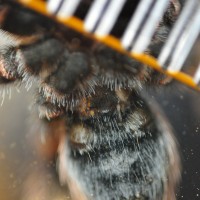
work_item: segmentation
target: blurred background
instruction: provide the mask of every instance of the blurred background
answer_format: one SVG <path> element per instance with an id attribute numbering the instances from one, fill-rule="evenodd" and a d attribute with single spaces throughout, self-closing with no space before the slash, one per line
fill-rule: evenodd
<path id="1" fill-rule="evenodd" d="M 165 87 L 159 88 L 156 92 L 155 90 L 151 91 L 151 98 L 155 99 L 163 110 L 174 130 L 177 139 L 179 143 L 180 153 L 181 153 L 183 170 L 182 173 L 182 179 L 177 196 L 177 200 L 196 200 L 200 199 L 200 105 L 199 107 L 200 99 L 200 93 L 184 86 L 179 83 L 175 83 L 169 87 Z"/>
<path id="2" fill-rule="evenodd" d="M 33 141 L 33 136 L 30 130 L 34 122 L 31 115 L 32 109 L 30 105 L 33 100 L 32 94 L 34 91 L 34 87 L 30 92 L 25 91 L 22 86 L 20 93 L 14 87 L 12 90 L 12 98 L 10 99 L 6 97 L 3 104 L 0 108 L 0 192 L 0 199 L 5 200 L 22 199 L 21 194 L 26 194 L 30 198 L 26 198 L 26 200 L 37 200 L 36 196 L 31 194 L 43 193 L 44 199 L 52 200 L 56 199 L 63 200 L 68 198 L 62 188 L 59 187 L 57 176 L 53 170 L 54 166 L 43 158 L 37 156 L 36 147 L 32 145 Z M 182 159 L 183 168 L 182 179 L 177 196 L 177 200 L 193 200 L 200 199 L 200 108 L 199 104 L 200 100 L 200 93 L 186 87 L 179 83 L 174 82 L 168 86 L 148 89 L 149 98 L 157 101 L 173 127 L 177 138 L 179 142 Z"/>
<path id="3" fill-rule="evenodd" d="M 11 88 L 11 97 L 9 100 L 9 95 L 6 95 L 3 105 L 0 108 L 0 200 L 11 200 L 15 199 L 20 200 L 64 200 L 69 199 L 66 189 L 61 187 L 55 170 L 56 169 L 55 162 L 51 161 L 47 157 L 43 156 L 39 153 L 43 147 L 41 139 L 40 133 L 32 130 L 35 126 L 39 131 L 40 123 L 38 124 L 34 117 L 32 104 L 33 105 L 34 88 L 27 92 L 22 86 L 20 89 L 16 89 L 15 87 Z M 0 98 L 2 100 L 1 93 Z"/>

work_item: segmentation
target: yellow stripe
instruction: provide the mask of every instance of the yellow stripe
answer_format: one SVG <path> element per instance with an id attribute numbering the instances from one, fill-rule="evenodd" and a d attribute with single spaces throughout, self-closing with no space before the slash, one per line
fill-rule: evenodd
<path id="1" fill-rule="evenodd" d="M 101 42 L 114 49 L 133 58 L 157 70 L 166 74 L 195 89 L 200 90 L 200 87 L 197 86 L 192 77 L 182 72 L 178 72 L 166 70 L 165 69 L 164 71 L 155 58 L 151 56 L 146 54 L 142 54 L 130 53 L 125 50 L 118 39 L 110 35 L 103 37 L 99 37 L 93 34 L 86 32 L 83 21 L 79 19 L 72 16 L 68 18 L 66 18 L 56 17 L 57 20 L 62 23 L 76 31 L 80 32 L 86 36 Z M 18 0 L 18 2 L 42 14 L 47 16 L 52 17 L 48 12 L 46 8 L 47 7 L 45 2 L 41 0 Z"/>
<path id="2" fill-rule="evenodd" d="M 36 11 L 46 15 L 49 15 L 48 11 L 47 11 L 45 2 L 44 2 L 40 0 L 19 0 L 17 1 L 25 5 L 26 6 L 30 7 L 31 9 L 36 10 Z"/>

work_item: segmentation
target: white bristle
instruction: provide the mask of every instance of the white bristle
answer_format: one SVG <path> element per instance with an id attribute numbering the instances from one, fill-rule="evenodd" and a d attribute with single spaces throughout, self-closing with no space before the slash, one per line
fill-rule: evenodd
<path id="1" fill-rule="evenodd" d="M 198 67 L 193 79 L 196 84 L 198 84 L 200 81 L 200 62 L 198 66 Z"/>
<path id="2" fill-rule="evenodd" d="M 78 6 L 78 4 L 79 4 L 81 0 L 72 0 L 74 1 L 70 0 L 65 0 L 62 5 L 57 14 L 59 18 L 60 17 L 69 17 L 73 15 Z"/>
<path id="3" fill-rule="evenodd" d="M 55 0 L 57 1 L 53 0 L 48 0 L 47 6 L 47 10 L 51 13 L 55 13 L 62 4 L 64 0 Z"/>
<path id="4" fill-rule="evenodd" d="M 101 36 L 105 36 L 109 34 L 115 23 L 119 15 L 121 10 L 122 10 L 124 3 L 125 5 L 126 0 L 121 0 L 115 1 L 117 0 L 111 0 L 110 4 L 109 4 L 107 9 L 102 18 L 95 32 L 96 35 Z"/>
<path id="5" fill-rule="evenodd" d="M 200 32 L 200 5 L 198 6 L 194 12 L 194 13 L 187 27 L 184 31 L 180 37 L 179 42 L 176 46 L 176 48 L 172 56 L 172 58 L 168 68 L 166 69 L 176 71 L 180 71 L 182 66 L 187 58 Z"/>
<path id="6" fill-rule="evenodd" d="M 84 21 L 84 28 L 89 32 L 90 32 L 94 29 L 102 14 L 105 7 L 109 0 L 96 0 L 92 5 Z"/>
<path id="7" fill-rule="evenodd" d="M 146 16 L 149 11 L 151 6 L 153 2 L 153 0 L 142 0 L 138 6 L 137 10 L 136 11 L 133 15 L 127 27 L 123 36 L 122 37 L 121 41 L 124 48 L 126 48 L 130 47 L 132 42 L 136 36 L 136 35 L 138 31 L 141 27 Z"/>
<path id="8" fill-rule="evenodd" d="M 155 1 L 155 3 L 148 18 L 147 17 L 146 23 L 145 23 L 141 32 L 132 48 L 132 52 L 139 53 L 143 53 L 147 48 L 158 25 L 160 20 L 166 9 L 168 4 L 169 4 L 169 0 L 158 0 L 160 1 Z"/>
<path id="9" fill-rule="evenodd" d="M 195 5 L 196 5 L 195 0 L 188 0 L 184 8 L 175 25 L 170 34 L 166 44 L 164 46 L 162 50 L 160 55 L 159 56 L 158 60 L 161 66 L 165 66 L 166 63 L 169 58 L 170 55 L 173 54 L 174 49 L 175 51 L 176 44 L 180 38 L 180 36 L 182 33 L 185 27 L 189 17 L 192 15 Z"/>

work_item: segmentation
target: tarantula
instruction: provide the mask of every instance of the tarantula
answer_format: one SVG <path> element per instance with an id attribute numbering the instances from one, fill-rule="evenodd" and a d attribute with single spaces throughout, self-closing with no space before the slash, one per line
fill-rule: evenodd
<path id="1" fill-rule="evenodd" d="M 145 93 L 145 85 L 160 85 L 166 82 L 167 78 L 156 72 L 146 66 L 99 43 L 86 38 L 56 22 L 12 2 L 6 1 L 1 4 L 0 57 L 0 81 L 1 85 L 16 83 L 23 83 L 28 88 L 33 84 L 37 84 L 36 97 L 36 104 L 38 116 L 45 126 L 47 131 L 46 137 L 53 138 L 55 145 L 54 156 L 57 160 L 60 183 L 67 185 L 72 199 L 77 200 L 93 199 L 98 200 L 114 199 L 125 200 L 175 200 L 175 188 L 179 178 L 180 168 L 176 142 L 166 121 L 159 113 L 154 103 L 149 106 Z M 163 35 L 173 23 L 178 11 L 178 1 L 172 0 L 166 13 L 157 30 L 148 52 L 154 55 L 158 50 L 158 45 L 164 41 Z"/>

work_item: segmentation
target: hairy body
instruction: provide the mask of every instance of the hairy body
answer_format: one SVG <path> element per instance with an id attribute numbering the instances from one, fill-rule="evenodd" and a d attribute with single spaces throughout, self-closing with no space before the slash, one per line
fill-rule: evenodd
<path id="1" fill-rule="evenodd" d="M 159 85 L 165 83 L 167 79 L 163 76 L 138 62 L 118 53 L 95 41 L 90 40 L 38 14 L 11 3 L 3 5 L 1 12 L 0 51 L 0 83 L 6 85 L 14 83 L 24 83 L 26 88 L 30 88 L 33 82 L 37 84 L 36 99 L 37 113 L 45 127 L 45 136 L 54 138 L 54 149 L 52 153 L 57 160 L 60 182 L 67 185 L 73 200 L 94 199 L 99 200 L 103 199 L 136 200 L 175 200 L 175 188 L 179 178 L 179 159 L 175 140 L 165 119 L 160 115 L 156 106 L 148 104 L 148 100 L 145 96 L 145 85 Z M 176 7 L 173 0 L 167 12 L 159 27 L 149 50 L 149 54 L 156 54 L 156 49 L 163 41 L 162 32 L 167 33 L 168 27 L 173 24 Z"/>

